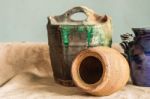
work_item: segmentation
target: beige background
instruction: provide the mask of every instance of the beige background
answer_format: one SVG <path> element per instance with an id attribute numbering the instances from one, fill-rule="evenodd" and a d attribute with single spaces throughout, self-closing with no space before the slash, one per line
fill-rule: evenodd
<path id="1" fill-rule="evenodd" d="M 56 84 L 53 79 L 51 66 L 50 63 L 48 47 L 47 43 L 1 43 L 0 46 L 0 87 L 0 99 L 52 99 L 61 99 L 66 98 L 81 99 L 85 99 L 89 98 L 94 99 L 92 98 L 101 99 L 149 99 L 150 95 L 150 88 L 146 87 L 140 87 L 134 86 L 130 83 L 127 84 L 124 88 L 117 92 L 109 96 L 102 97 L 98 97 L 92 96 L 87 94 L 81 90 L 75 87 L 66 87 Z"/>

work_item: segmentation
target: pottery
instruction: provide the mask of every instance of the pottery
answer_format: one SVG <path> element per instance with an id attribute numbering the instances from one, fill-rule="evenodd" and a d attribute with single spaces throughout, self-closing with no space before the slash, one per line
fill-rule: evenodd
<path id="1" fill-rule="evenodd" d="M 48 41 L 50 53 L 51 62 L 53 71 L 54 78 L 57 83 L 68 86 L 73 86 L 73 82 L 71 76 L 71 67 L 72 61 L 78 53 L 82 50 L 90 47 L 101 46 L 111 46 L 112 40 L 112 34 L 111 19 L 109 16 L 103 15 L 99 15 L 97 14 L 92 10 L 88 8 L 83 6 L 78 6 L 80 7 L 75 7 L 69 10 L 63 14 L 59 16 L 52 16 L 48 17 L 48 22 L 47 26 L 48 34 Z M 71 16 L 76 13 L 77 13 L 80 12 L 84 13 L 87 17 L 85 20 L 75 20 L 71 19 Z"/>
<path id="2" fill-rule="evenodd" d="M 102 96 L 109 95 L 119 90 L 125 86 L 129 78 L 129 66 L 127 60 L 117 51 L 111 48 L 107 47 L 97 47 L 93 48 L 90 48 L 80 52 L 74 60 L 72 64 L 72 70 L 71 68 L 72 77 L 76 85 L 82 89 L 84 91 L 93 95 Z"/>
<path id="3" fill-rule="evenodd" d="M 134 84 L 139 86 L 143 86 L 150 87 L 150 73 L 149 75 L 150 71 L 150 28 L 132 28 L 132 29 L 135 34 L 134 41 L 129 43 L 130 47 L 129 52 L 129 59 L 131 67 L 131 75 L 133 83 Z"/>
<path id="4" fill-rule="evenodd" d="M 122 49 L 124 51 L 121 52 L 128 61 L 129 61 L 130 56 L 129 55 L 129 51 L 134 37 L 133 34 L 128 33 L 124 33 L 126 34 L 123 34 L 120 36 L 122 41 L 123 42 L 119 43 L 119 45 Z"/>

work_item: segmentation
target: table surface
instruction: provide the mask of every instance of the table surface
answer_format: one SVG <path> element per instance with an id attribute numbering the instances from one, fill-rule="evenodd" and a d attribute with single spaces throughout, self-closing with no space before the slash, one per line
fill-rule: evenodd
<path id="1" fill-rule="evenodd" d="M 84 92 L 76 87 L 67 87 L 56 84 L 54 80 L 53 79 L 52 71 L 50 63 L 48 46 L 47 43 L 7 43 L 4 44 L 0 44 L 0 86 L 1 84 L 0 91 L 0 99 L 46 99 L 55 98 L 57 99 L 66 98 L 85 99 L 89 98 L 94 99 L 92 98 L 105 99 L 149 99 L 150 95 L 150 88 L 146 87 L 141 87 L 135 86 L 130 83 L 127 84 L 124 88 L 117 92 L 109 96 L 102 97 L 98 97 L 92 96 Z"/>

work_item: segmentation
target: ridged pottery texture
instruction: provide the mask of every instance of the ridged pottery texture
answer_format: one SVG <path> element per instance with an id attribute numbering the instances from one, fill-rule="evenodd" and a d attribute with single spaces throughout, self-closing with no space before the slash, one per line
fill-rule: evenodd
<path id="1" fill-rule="evenodd" d="M 103 96 L 112 94 L 113 93 L 119 90 L 126 85 L 127 82 L 129 78 L 129 67 L 128 63 L 124 57 L 117 51 L 111 48 L 105 47 L 97 47 L 93 48 L 90 48 L 86 50 L 80 52 L 77 56 L 73 62 L 71 71 L 72 73 L 72 77 L 76 85 L 82 89 L 84 91 L 93 95 Z"/>
<path id="2" fill-rule="evenodd" d="M 98 15 L 93 11 L 87 8 L 88 7 L 78 6 L 80 7 L 75 7 L 69 10 L 65 13 L 59 16 L 55 16 L 51 17 L 51 15 L 48 19 L 48 25 L 47 25 L 49 45 L 51 62 L 53 70 L 54 77 L 55 81 L 63 85 L 69 86 L 73 86 L 73 82 L 71 76 L 71 65 L 73 60 L 78 53 L 82 50 L 90 47 L 101 46 L 109 46 L 110 48 L 112 41 L 112 33 L 111 22 L 111 18 L 105 15 L 103 16 Z M 79 12 L 85 13 L 84 14 L 88 17 L 84 20 L 77 21 L 72 19 L 71 20 L 71 15 Z"/>

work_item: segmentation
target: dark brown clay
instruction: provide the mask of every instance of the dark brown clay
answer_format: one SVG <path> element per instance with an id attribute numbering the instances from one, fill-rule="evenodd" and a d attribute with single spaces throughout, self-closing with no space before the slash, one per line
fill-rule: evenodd
<path id="1" fill-rule="evenodd" d="M 72 62 L 76 55 L 82 50 L 90 47 L 101 46 L 111 46 L 112 40 L 112 31 L 111 18 L 108 16 L 104 15 L 102 16 L 97 14 L 93 11 L 86 7 L 80 6 L 79 7 L 75 7 L 69 10 L 65 13 L 59 16 L 50 16 L 48 19 L 47 29 L 48 31 L 48 41 L 50 53 L 51 62 L 54 76 L 55 81 L 63 85 L 69 86 L 73 86 L 73 82 L 71 76 L 71 68 Z M 71 20 L 70 17 L 75 13 L 77 13 L 80 12 L 84 13 L 87 17 L 87 19 L 80 21 Z"/>

